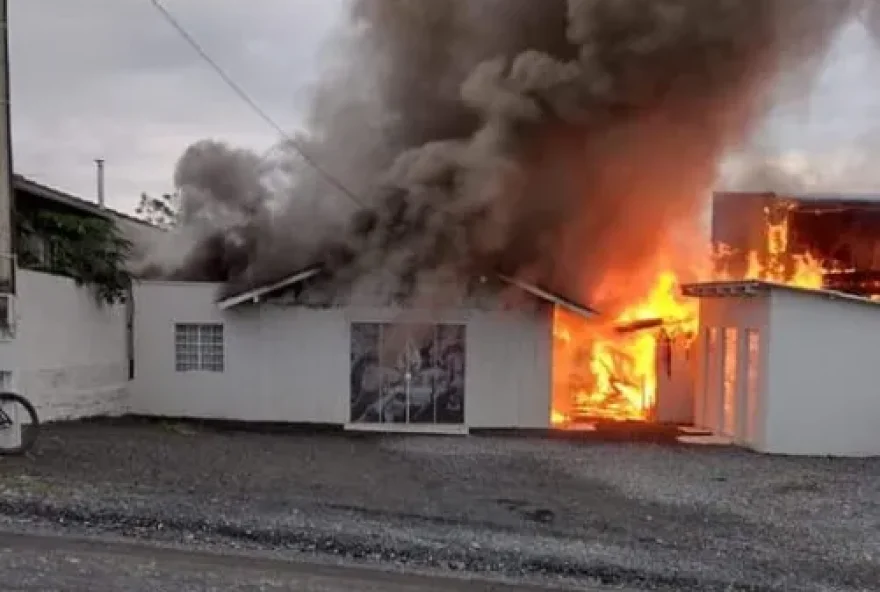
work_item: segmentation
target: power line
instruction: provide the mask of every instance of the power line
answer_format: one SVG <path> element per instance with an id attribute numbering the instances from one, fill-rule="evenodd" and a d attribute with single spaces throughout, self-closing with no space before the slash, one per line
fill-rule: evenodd
<path id="1" fill-rule="evenodd" d="M 272 128 L 294 148 L 303 160 L 321 175 L 329 183 L 351 200 L 356 206 L 365 207 L 357 195 L 310 157 L 298 142 L 291 136 L 238 84 L 207 52 L 171 13 L 161 4 L 160 0 L 150 0 L 151 4 L 172 27 L 220 77 L 227 86 L 259 116 L 262 120 Z"/>

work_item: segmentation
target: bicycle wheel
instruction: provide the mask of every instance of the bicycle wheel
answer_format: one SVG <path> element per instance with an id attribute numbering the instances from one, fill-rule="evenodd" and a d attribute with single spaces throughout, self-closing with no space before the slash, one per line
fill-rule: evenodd
<path id="1" fill-rule="evenodd" d="M 0 455 L 22 455 L 32 448 L 36 441 L 39 430 L 39 420 L 34 406 L 22 395 L 10 392 L 2 392 L 0 396 Z"/>

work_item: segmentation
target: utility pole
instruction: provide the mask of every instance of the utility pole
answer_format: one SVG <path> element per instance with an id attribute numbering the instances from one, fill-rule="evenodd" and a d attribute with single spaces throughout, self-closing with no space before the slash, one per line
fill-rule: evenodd
<path id="1" fill-rule="evenodd" d="M 0 184 L 0 341 L 3 347 L 0 351 L 0 361 L 3 371 L 3 378 L 0 382 L 0 388 L 5 391 L 14 391 L 18 364 L 17 347 L 11 346 L 15 335 L 14 322 L 15 315 L 13 304 L 15 291 L 14 222 L 14 200 L 11 135 L 9 62 L 8 55 L 8 13 L 7 0 L 0 0 L 0 102 Z M 4 430 L 0 437 L 0 442 L 5 446 L 19 446 L 22 440 L 20 423 L 12 430 Z M 7 414 L 16 412 L 9 404 L 5 404 L 2 411 Z"/>
<path id="2" fill-rule="evenodd" d="M 8 40 L 8 0 L 0 0 L 0 100 L 2 104 L 0 111 L 0 294 L 15 294 L 14 224 L 13 220 L 14 202 L 12 155 L 11 128 L 9 59 Z"/>

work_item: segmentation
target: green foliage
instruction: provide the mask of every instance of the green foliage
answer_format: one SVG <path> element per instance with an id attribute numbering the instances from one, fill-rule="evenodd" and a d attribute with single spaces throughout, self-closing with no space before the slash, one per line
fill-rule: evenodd
<path id="1" fill-rule="evenodd" d="M 177 224 L 178 216 L 178 210 L 177 201 L 174 195 L 169 194 L 165 194 L 158 198 L 152 197 L 145 193 L 141 193 L 140 201 L 135 211 L 137 216 L 141 219 L 158 227 L 165 229 L 171 228 Z"/>
<path id="2" fill-rule="evenodd" d="M 64 214 L 45 210 L 20 215 L 18 222 L 19 242 L 18 256 L 20 264 L 24 267 L 70 277 L 80 285 L 88 285 L 93 289 L 98 302 L 112 304 L 124 302 L 130 278 L 124 268 L 125 262 L 132 244 L 120 234 L 115 223 L 108 219 L 71 214 Z"/>

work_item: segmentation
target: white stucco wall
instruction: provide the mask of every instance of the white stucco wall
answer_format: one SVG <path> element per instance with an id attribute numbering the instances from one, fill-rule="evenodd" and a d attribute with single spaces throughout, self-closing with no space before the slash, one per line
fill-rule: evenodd
<path id="1" fill-rule="evenodd" d="M 769 366 L 769 348 L 772 341 L 770 322 L 770 299 L 768 295 L 761 297 L 740 297 L 706 298 L 700 301 L 700 333 L 696 346 L 697 356 L 695 409 L 694 413 L 696 425 L 732 439 L 736 443 L 758 450 L 764 450 L 766 422 L 765 418 L 764 397 L 767 391 L 767 370 Z M 722 407 L 723 369 L 722 363 L 725 353 L 723 330 L 729 328 L 737 328 L 739 341 L 737 355 L 738 362 L 735 390 L 734 420 L 732 431 L 725 426 L 724 411 Z M 756 392 L 749 396 L 747 358 L 745 335 L 746 330 L 757 331 L 760 337 L 760 347 L 756 361 L 757 383 Z M 707 351 L 710 346 L 708 333 L 711 329 L 717 331 L 714 346 L 714 354 Z"/>
<path id="2" fill-rule="evenodd" d="M 789 454 L 847 456 L 880 456 L 880 305 L 828 298 L 785 290 L 775 290 L 772 295 L 770 320 L 772 336 L 769 363 L 765 451 Z"/>
<path id="3" fill-rule="evenodd" d="M 880 350 L 880 306 L 871 303 L 829 298 L 827 294 L 772 288 L 751 296 L 733 296 L 701 299 L 701 329 L 696 406 L 697 425 L 729 437 L 735 442 L 761 452 L 779 454 L 833 456 L 880 456 L 880 371 L 876 352 Z M 723 328 L 737 328 L 741 337 L 737 345 L 737 364 L 734 431 L 724 425 L 722 407 L 722 361 L 725 355 L 722 333 Z M 760 331 L 761 346 L 757 355 L 755 389 L 749 389 L 747 342 L 743 336 L 746 329 Z M 714 355 L 708 355 L 705 332 L 716 327 L 719 331 Z"/>
<path id="4" fill-rule="evenodd" d="M 127 412 L 128 396 L 128 362 L 126 344 L 126 316 L 124 306 L 98 306 L 89 288 L 77 286 L 71 279 L 25 270 L 18 270 L 15 304 L 16 332 L 13 340 L 0 343 L 0 370 L 12 372 L 12 387 L 30 399 L 37 409 L 41 421 L 54 421 L 106 415 L 119 415 Z"/>
<path id="5" fill-rule="evenodd" d="M 133 384 L 132 411 L 138 414 L 238 420 L 333 424 L 349 423 L 351 322 L 409 321 L 466 322 L 465 422 L 471 428 L 548 428 L 550 411 L 550 317 L 470 311 L 427 315 L 383 309 L 345 308 L 322 310 L 270 305 L 245 306 L 223 313 L 214 304 L 217 285 L 147 282 L 135 286 L 135 379 Z M 177 373 L 174 367 L 174 323 L 220 322 L 224 324 L 226 370 L 222 373 L 198 372 Z"/>
<path id="6" fill-rule="evenodd" d="M 252 358 L 242 359 L 234 353 L 240 345 L 234 334 L 227 332 L 225 336 L 226 366 L 224 373 L 194 372 L 176 373 L 174 366 L 174 322 L 211 323 L 225 321 L 214 303 L 217 285 L 207 283 L 163 282 L 137 283 L 133 286 L 134 302 L 134 377 L 131 387 L 131 412 L 135 414 L 197 417 L 194 411 L 201 410 L 205 417 L 213 417 L 223 410 L 226 398 L 235 392 L 242 400 L 254 386 L 247 375 L 249 371 L 246 365 Z"/>

